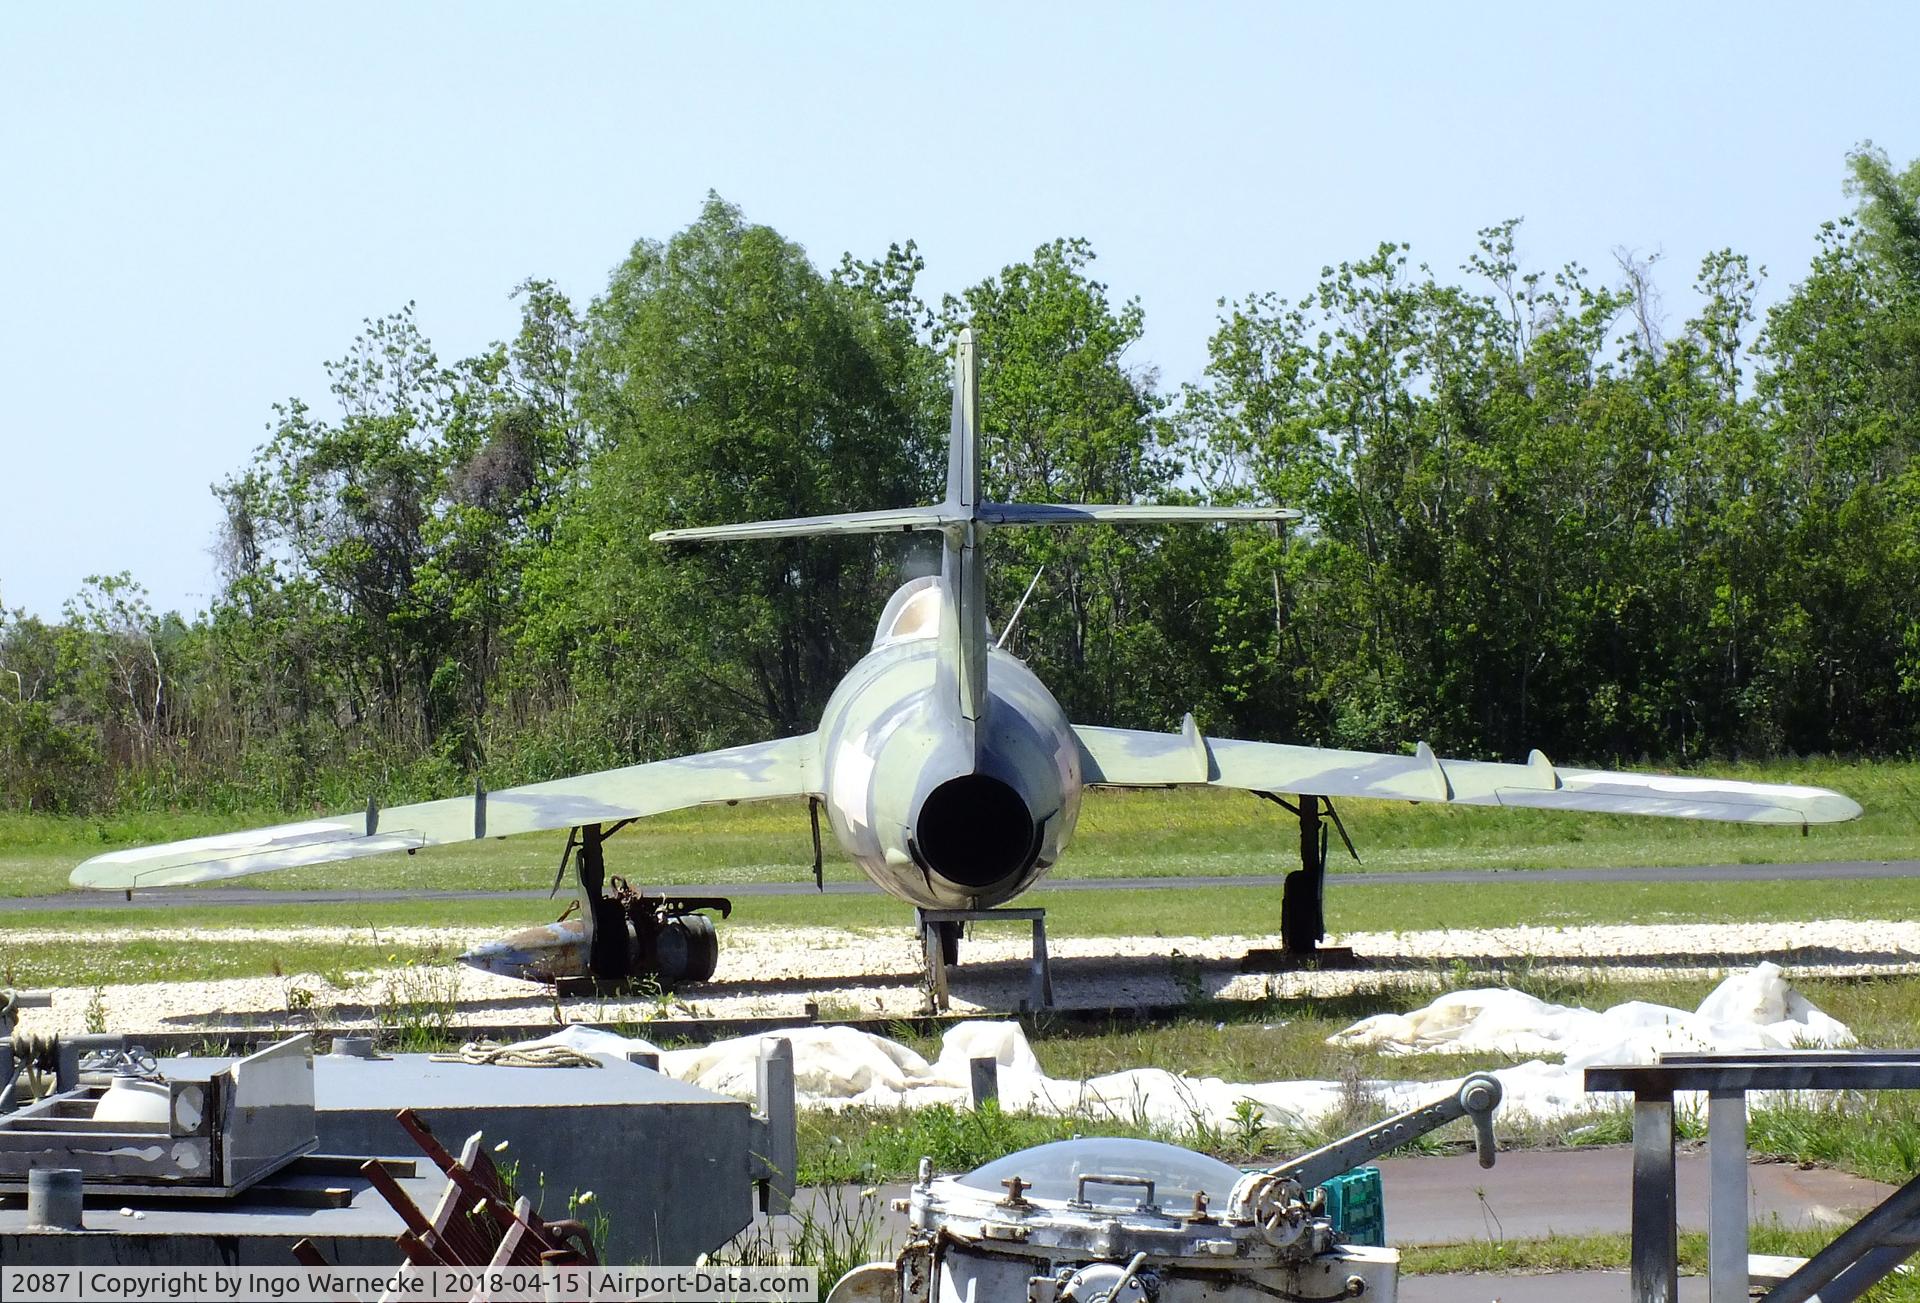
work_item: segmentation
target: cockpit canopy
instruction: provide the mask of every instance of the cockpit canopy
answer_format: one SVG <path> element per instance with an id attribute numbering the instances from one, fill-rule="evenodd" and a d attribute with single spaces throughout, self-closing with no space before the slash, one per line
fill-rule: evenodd
<path id="1" fill-rule="evenodd" d="M 873 645 L 877 648 L 890 643 L 937 636 L 945 594 L 938 575 L 927 575 L 915 579 L 902 586 L 892 595 L 879 620 Z"/>

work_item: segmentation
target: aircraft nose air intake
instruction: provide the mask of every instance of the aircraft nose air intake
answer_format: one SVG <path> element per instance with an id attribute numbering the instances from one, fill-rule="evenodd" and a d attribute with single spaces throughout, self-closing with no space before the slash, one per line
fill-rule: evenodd
<path id="1" fill-rule="evenodd" d="M 930 872 L 962 887 L 985 888 L 1029 869 L 1040 851 L 1037 827 L 1026 802 L 1014 788 L 998 778 L 976 773 L 951 779 L 928 793 L 915 824 L 915 845 Z"/>

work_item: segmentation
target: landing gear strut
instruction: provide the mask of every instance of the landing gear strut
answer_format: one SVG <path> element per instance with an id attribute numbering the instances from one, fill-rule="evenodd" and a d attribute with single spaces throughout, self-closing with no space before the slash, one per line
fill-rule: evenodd
<path id="1" fill-rule="evenodd" d="M 1320 799 L 1317 795 L 1301 796 L 1297 811 L 1300 830 L 1300 854 L 1302 867 L 1288 874 L 1283 885 L 1281 929 L 1285 953 L 1295 955 L 1311 955 L 1325 937 L 1324 916 L 1324 891 L 1327 847 L 1327 829 L 1321 818 Z"/>
<path id="2" fill-rule="evenodd" d="M 712 897 L 648 897 L 618 877 L 606 877 L 603 843 L 631 820 L 612 825 L 588 824 L 577 828 L 568 843 L 580 892 L 589 970 L 596 982 L 616 984 L 651 978 L 665 986 L 710 980 L 717 965 L 717 934 L 712 920 L 697 911 L 716 910 L 723 919 L 731 914 L 731 901 Z"/>
<path id="3" fill-rule="evenodd" d="M 1275 794 L 1263 791 L 1254 794 L 1295 814 L 1299 824 L 1299 850 L 1301 867 L 1287 875 L 1283 884 L 1281 910 L 1282 959 L 1289 961 L 1351 961 L 1351 951 L 1343 948 L 1322 949 L 1319 943 L 1325 939 L 1324 893 L 1330 829 L 1337 831 L 1356 862 L 1359 858 L 1330 800 L 1316 795 L 1301 794 L 1297 805 Z"/>

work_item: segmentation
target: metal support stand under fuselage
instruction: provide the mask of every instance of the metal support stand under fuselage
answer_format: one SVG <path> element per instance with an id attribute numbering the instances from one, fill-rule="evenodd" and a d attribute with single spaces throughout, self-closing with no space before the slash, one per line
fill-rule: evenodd
<path id="1" fill-rule="evenodd" d="M 950 939 L 957 940 L 957 929 L 967 922 L 1030 922 L 1033 946 L 1029 972 L 1029 993 L 1022 1008 L 1032 1010 L 1053 1007 L 1053 991 L 1045 928 L 1045 909 L 1039 908 L 983 909 L 971 910 L 916 908 L 916 923 L 923 945 L 929 1008 L 935 1014 L 949 1011 L 948 968 L 954 959 L 949 950 Z"/>

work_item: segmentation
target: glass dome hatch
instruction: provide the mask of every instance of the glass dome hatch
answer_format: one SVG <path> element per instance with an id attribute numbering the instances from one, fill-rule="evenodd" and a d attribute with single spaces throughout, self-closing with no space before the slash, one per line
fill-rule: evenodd
<path id="1" fill-rule="evenodd" d="M 1026 1193 L 1029 1198 L 1065 1202 L 1076 1199 L 1081 1177 L 1127 1177 L 1154 1182 L 1152 1201 L 1160 1207 L 1175 1209 L 1192 1204 L 1195 1194 L 1205 1192 L 1213 1202 L 1223 1200 L 1243 1174 L 1238 1168 L 1203 1154 L 1173 1144 L 1130 1138 L 1088 1137 L 1044 1144 L 1002 1157 L 957 1178 L 958 1184 L 1002 1197 L 1008 1192 L 1003 1182 L 1017 1176 L 1029 1183 Z M 1147 1202 L 1147 1190 L 1134 1184 L 1110 1185 L 1089 1179 L 1084 1192 L 1089 1203 L 1111 1207 L 1131 1207 Z"/>

